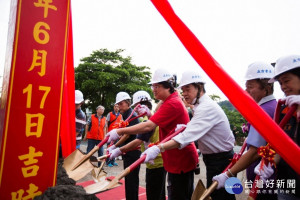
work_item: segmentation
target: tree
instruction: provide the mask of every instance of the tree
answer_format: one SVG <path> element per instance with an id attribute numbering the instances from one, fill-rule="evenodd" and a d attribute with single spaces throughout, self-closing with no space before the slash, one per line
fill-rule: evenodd
<path id="1" fill-rule="evenodd" d="M 230 110 L 236 110 L 236 108 L 229 102 L 231 101 L 226 100 L 224 101 L 222 101 L 218 103 L 221 107 L 225 107 Z"/>
<path id="2" fill-rule="evenodd" d="M 247 123 L 247 122 L 243 117 L 238 111 L 234 109 L 235 110 L 229 110 L 227 107 L 223 106 L 222 107 L 222 108 L 227 116 L 230 124 L 231 129 L 235 131 L 237 137 L 245 137 L 248 135 L 245 133 L 243 133 L 242 129 L 242 125 Z"/>
<path id="3" fill-rule="evenodd" d="M 119 49 L 111 53 L 106 49 L 101 49 L 92 52 L 92 54 L 88 57 L 82 58 L 79 66 L 75 68 L 75 87 L 83 92 L 86 102 L 83 107 L 94 110 L 99 105 L 103 105 L 106 109 L 106 113 L 112 110 L 116 95 L 119 91 L 125 91 L 130 95 L 139 90 L 145 90 L 152 96 L 152 91 L 147 83 L 150 82 L 151 74 L 149 70 L 151 68 L 144 66 L 137 66 L 131 63 L 131 57 L 122 57 L 121 53 L 125 50 Z"/>
<path id="4" fill-rule="evenodd" d="M 230 126 L 233 131 L 235 131 L 237 137 L 246 137 L 247 135 L 247 133 L 244 133 L 242 130 L 242 126 L 243 124 L 247 124 L 247 122 L 244 118 L 236 109 L 228 100 L 226 100 L 218 103 L 222 108 L 227 116 L 228 120 L 229 120 Z"/>
<path id="5" fill-rule="evenodd" d="M 220 97 L 218 95 L 212 94 L 213 95 L 209 95 L 215 102 L 216 100 L 225 113 L 229 121 L 231 130 L 235 131 L 237 137 L 246 137 L 248 133 L 244 133 L 242 129 L 243 124 L 247 124 L 247 122 L 244 118 L 228 100 L 227 100 L 219 102 Z"/>
<path id="6" fill-rule="evenodd" d="M 214 101 L 219 102 L 221 98 L 219 98 L 221 97 L 215 94 L 209 95 L 209 97 Z"/>

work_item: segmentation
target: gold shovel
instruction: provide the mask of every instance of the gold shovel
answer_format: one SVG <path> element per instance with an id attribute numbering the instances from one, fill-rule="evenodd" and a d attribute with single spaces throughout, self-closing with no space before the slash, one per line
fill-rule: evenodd
<path id="1" fill-rule="evenodd" d="M 94 170 L 91 171 L 91 174 L 94 181 L 97 182 L 105 181 L 105 178 L 107 174 L 103 169 L 103 168 L 105 161 L 102 161 L 101 165 L 99 166 L 101 167 L 95 167 Z M 107 155 L 105 156 L 101 156 L 104 158 L 101 158 L 104 159 L 108 156 Z M 101 159 L 99 159 L 100 157 L 98 158 L 99 160 L 100 161 Z"/>
<path id="2" fill-rule="evenodd" d="M 138 167 L 141 163 L 143 163 L 146 157 L 146 154 L 145 154 L 132 164 L 124 170 L 117 176 L 112 180 L 110 181 L 107 180 L 98 182 L 94 184 L 88 186 L 83 189 L 85 189 L 87 194 L 93 194 L 103 192 L 110 189 L 114 188 L 120 185 L 122 183 L 119 183 L 120 180 L 127 175 L 132 171 Z"/>
<path id="3" fill-rule="evenodd" d="M 73 162 L 74 163 L 76 163 L 86 156 L 84 154 L 83 152 L 82 152 L 78 149 L 76 149 L 73 153 L 68 156 L 67 159 L 64 160 L 63 166 L 65 169 L 69 177 L 70 178 L 74 179 L 76 181 L 80 180 L 82 178 L 92 170 L 93 170 L 95 166 L 88 160 L 80 165 L 76 170 L 72 170 L 72 166 L 74 166 Z"/>
<path id="4" fill-rule="evenodd" d="M 93 148 L 89 153 L 85 155 L 81 150 L 77 149 L 73 152 L 65 159 L 64 158 L 64 162 L 63 166 L 65 169 L 70 178 L 74 179 L 76 181 L 80 180 L 82 178 L 88 173 L 92 170 L 93 170 L 95 166 L 91 163 L 89 159 L 100 147 L 106 143 L 109 137 L 106 137 L 103 141 Z"/>
<path id="5" fill-rule="evenodd" d="M 79 180 L 85 176 L 90 172 L 96 168 L 92 163 L 91 160 L 87 160 L 79 166 L 74 170 L 71 170 L 71 168 L 72 164 L 67 163 L 70 161 L 76 162 L 75 163 L 82 159 L 85 155 L 79 150 L 76 150 L 74 154 L 74 152 L 70 155 L 73 155 L 68 159 L 67 160 L 65 159 L 63 166 L 65 169 L 69 177 L 76 181 L 78 181 Z M 99 161 L 106 158 L 108 156 L 106 155 L 96 158 L 96 161 Z M 103 166 L 103 164 L 101 168 L 101 165 L 99 168 L 101 169 Z M 79 151 L 78 155 L 77 152 L 77 151 Z M 104 162 L 103 163 L 104 165 Z"/>
<path id="6" fill-rule="evenodd" d="M 93 194 L 103 192 L 110 189 L 114 188 L 120 185 L 119 181 L 124 177 L 127 175 L 142 163 L 145 161 L 146 155 L 145 153 L 143 156 L 142 156 L 132 164 L 121 172 L 121 173 L 112 180 L 109 182 L 106 181 L 105 183 L 101 182 L 98 182 L 94 184 L 88 186 L 84 188 L 87 194 Z M 169 140 L 181 132 L 186 128 L 184 127 L 182 127 L 179 129 L 173 133 L 172 133 L 163 140 L 160 142 L 163 143 Z"/>
<path id="7" fill-rule="evenodd" d="M 206 189 L 201 179 L 199 179 L 199 180 L 192 195 L 192 196 L 191 200 L 199 200 L 199 196 L 200 198 L 204 193 L 205 191 L 206 193 Z M 212 197 L 209 197 L 205 198 L 205 200 L 210 200 L 211 198 Z"/>

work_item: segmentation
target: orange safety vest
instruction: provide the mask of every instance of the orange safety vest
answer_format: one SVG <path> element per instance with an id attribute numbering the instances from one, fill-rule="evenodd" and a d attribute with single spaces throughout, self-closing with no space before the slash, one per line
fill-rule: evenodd
<path id="1" fill-rule="evenodd" d="M 104 130 L 103 130 L 105 126 L 106 121 L 106 117 L 102 117 L 99 125 L 99 121 L 98 117 L 94 116 L 96 115 L 95 114 L 91 115 L 91 126 L 90 131 L 88 131 L 87 135 L 87 139 L 103 140 L 104 138 Z"/>
<path id="2" fill-rule="evenodd" d="M 113 126 L 116 124 L 120 123 L 121 119 L 122 119 L 122 115 L 120 113 L 117 118 L 115 114 L 113 114 L 113 112 L 108 113 L 110 114 L 110 119 L 108 128 L 108 132 L 112 130 L 113 129 L 115 128 Z"/>

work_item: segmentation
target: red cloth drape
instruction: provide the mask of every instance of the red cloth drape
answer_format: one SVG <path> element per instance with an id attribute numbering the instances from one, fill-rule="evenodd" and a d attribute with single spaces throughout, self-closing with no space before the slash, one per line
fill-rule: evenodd
<path id="1" fill-rule="evenodd" d="M 71 5 L 70 7 L 70 12 L 68 29 L 67 48 L 66 57 L 65 78 L 63 91 L 63 95 L 61 121 L 60 137 L 63 157 L 66 157 L 75 150 L 76 146 L 75 120 L 75 87 L 74 72 L 73 51 L 73 47 L 72 26 L 72 22 Z"/>

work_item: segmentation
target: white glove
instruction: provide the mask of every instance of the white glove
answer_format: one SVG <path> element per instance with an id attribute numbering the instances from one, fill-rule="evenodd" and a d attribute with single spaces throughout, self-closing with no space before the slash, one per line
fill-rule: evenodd
<path id="1" fill-rule="evenodd" d="M 175 131 L 175 132 L 180 129 L 180 128 L 188 126 L 185 124 L 177 124 Z"/>
<path id="2" fill-rule="evenodd" d="M 226 173 L 225 171 L 224 173 L 222 173 L 213 177 L 212 179 L 213 181 L 217 181 L 218 183 L 218 185 L 216 189 L 224 188 L 225 184 L 225 181 L 229 178 L 227 174 Z"/>
<path id="3" fill-rule="evenodd" d="M 289 97 L 288 95 L 285 99 L 285 101 L 286 99 L 285 104 L 290 107 L 294 104 L 296 104 L 300 105 L 300 95 L 291 95 Z"/>
<path id="4" fill-rule="evenodd" d="M 114 129 L 107 133 L 107 136 L 109 136 L 108 142 L 106 143 L 111 144 L 109 143 L 114 142 L 120 138 L 120 137 L 117 132 L 117 129 Z"/>
<path id="5" fill-rule="evenodd" d="M 298 105 L 297 114 L 297 118 L 299 122 L 300 120 L 300 95 L 291 95 L 287 97 L 286 96 L 285 101 L 286 99 L 285 104 L 290 107 L 294 104 L 297 104 Z"/>
<path id="6" fill-rule="evenodd" d="M 141 158 L 145 153 L 146 155 L 146 157 L 144 162 L 147 163 L 149 163 L 154 164 L 154 160 L 158 155 L 160 152 L 160 150 L 158 146 L 156 145 L 153 146 L 149 148 L 141 154 Z"/>
<path id="7" fill-rule="evenodd" d="M 151 112 L 149 108 L 145 105 L 141 105 L 137 108 L 137 112 L 140 114 L 146 113 L 146 116 L 149 117 L 151 116 Z"/>
<path id="8" fill-rule="evenodd" d="M 272 169 L 271 163 L 267 164 L 269 165 L 267 166 L 264 164 L 262 169 L 260 171 L 260 168 L 261 162 L 255 167 L 254 172 L 261 177 L 259 178 L 265 182 L 274 172 L 273 167 Z"/>
<path id="9" fill-rule="evenodd" d="M 112 145 L 108 148 L 107 149 L 108 153 L 112 153 L 113 150 L 117 148 L 115 145 Z"/>
<path id="10" fill-rule="evenodd" d="M 122 153 L 120 149 L 121 148 L 116 148 L 113 150 L 109 152 L 111 152 L 109 160 L 110 159 L 111 160 L 121 155 L 122 155 Z"/>

